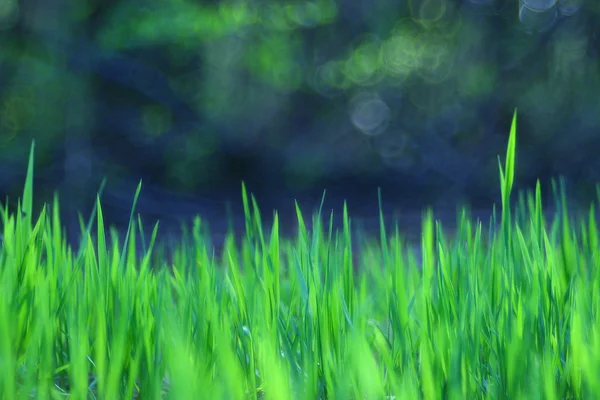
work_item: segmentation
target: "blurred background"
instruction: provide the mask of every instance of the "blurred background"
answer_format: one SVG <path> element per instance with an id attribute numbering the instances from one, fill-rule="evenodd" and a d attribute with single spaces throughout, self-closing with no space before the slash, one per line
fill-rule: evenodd
<path id="1" fill-rule="evenodd" d="M 35 194 L 39 205 L 59 192 L 65 224 L 77 235 L 77 210 L 88 216 L 103 178 L 107 181 L 102 197 L 107 221 L 125 227 L 137 184 L 144 181 L 138 210 L 150 224 L 160 219 L 164 229 L 178 229 L 180 221 L 199 213 L 217 233 L 224 232 L 228 215 L 236 229 L 241 229 L 241 180 L 255 194 L 267 222 L 274 207 L 280 210 L 284 229 L 294 230 L 293 198 L 308 212 L 312 212 L 327 189 L 325 212 L 340 208 L 346 198 L 350 214 L 369 222 L 378 215 L 377 188 L 381 188 L 386 216 L 417 216 L 427 204 L 454 217 L 456 204 L 469 203 L 475 209 L 488 209 L 499 199 L 498 156 L 504 157 L 513 110 L 519 108 L 516 187 L 531 187 L 539 177 L 547 190 L 550 177 L 565 176 L 570 198 L 587 203 L 596 196 L 594 186 L 600 177 L 600 2 L 593 0 L 287 0 L 0 0 L 0 194 L 14 202 L 22 191 L 30 143 L 35 139 Z"/>

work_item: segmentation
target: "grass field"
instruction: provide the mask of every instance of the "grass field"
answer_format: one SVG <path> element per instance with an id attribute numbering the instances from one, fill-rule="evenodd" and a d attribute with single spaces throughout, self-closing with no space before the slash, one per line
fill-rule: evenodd
<path id="1" fill-rule="evenodd" d="M 600 399 L 600 259 L 598 230 L 593 204 L 588 217 L 573 224 L 566 213 L 565 197 L 557 197 L 564 209 L 551 223 L 544 218 L 539 184 L 512 215 L 509 204 L 515 165 L 516 111 L 504 164 L 499 166 L 503 208 L 488 226 L 471 220 L 467 212 L 461 214 L 459 227 L 450 241 L 429 210 L 422 215 L 421 259 L 418 263 L 398 233 L 389 235 L 381 217 L 381 235 L 363 246 L 358 262 L 353 256 L 350 217 L 344 212 L 344 228 L 337 233 L 326 227 L 329 216 L 314 215 L 310 232 L 298 208 L 298 235 L 290 240 L 280 237 L 277 217 L 265 237 L 257 203 L 242 190 L 247 232 L 240 244 L 230 233 L 218 258 L 203 243 L 201 218 L 195 219 L 189 241 L 181 241 L 170 266 L 161 261 L 160 249 L 155 247 L 158 226 L 154 227 L 151 243 L 142 243 L 146 255 L 136 255 L 137 238 L 145 236 L 133 213 L 140 188 L 133 201 L 130 228 L 122 241 L 104 223 L 100 201 L 89 225 L 81 227 L 85 245 L 73 252 L 67 245 L 59 216 L 57 199 L 33 218 L 33 145 L 22 199 L 15 213 L 2 209 L 3 241 L 0 251 L 0 390 L 1 399 L 336 399 Z"/>

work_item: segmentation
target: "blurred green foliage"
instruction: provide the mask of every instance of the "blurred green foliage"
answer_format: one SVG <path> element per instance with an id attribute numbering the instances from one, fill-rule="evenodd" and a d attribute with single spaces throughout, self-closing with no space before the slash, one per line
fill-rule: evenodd
<path id="1" fill-rule="evenodd" d="M 140 165 L 163 162 L 161 183 L 191 189 L 221 178 L 227 167 L 214 161 L 223 148 L 235 146 L 282 159 L 284 175 L 309 184 L 324 175 L 371 170 L 389 170 L 416 176 L 430 170 L 460 185 L 469 180 L 494 188 L 494 180 L 489 177 L 497 151 L 503 147 L 506 114 L 518 106 L 523 120 L 523 157 L 533 159 L 536 153 L 545 154 L 546 163 L 529 163 L 520 173 L 533 176 L 568 158 L 561 136 L 568 126 L 571 147 L 593 147 L 598 139 L 591 132 L 600 125 L 599 102 L 593 101 L 600 88 L 598 61 L 598 2 L 578 0 L 506 0 L 306 1 L 234 0 L 214 2 L 190 0 L 114 1 L 50 0 L 29 6 L 14 0 L 0 0 L 0 157 L 22 157 L 32 138 L 37 138 L 41 163 L 51 163 L 64 141 L 78 135 L 78 146 L 87 146 L 100 174 L 107 174 L 105 164 L 125 162 L 120 157 L 135 157 Z M 123 148 L 123 154 L 112 150 L 94 156 L 98 142 L 108 149 Z M 129 166 L 134 177 L 143 172 Z M 189 124 L 192 114 L 201 123 Z"/>

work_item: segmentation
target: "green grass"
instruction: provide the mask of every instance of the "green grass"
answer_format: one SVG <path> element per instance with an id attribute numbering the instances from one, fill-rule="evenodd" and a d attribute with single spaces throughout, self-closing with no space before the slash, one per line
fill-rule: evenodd
<path id="1" fill-rule="evenodd" d="M 500 164 L 502 211 L 499 226 L 485 226 L 462 212 L 458 229 L 450 241 L 430 211 L 425 212 L 422 224 L 422 263 L 417 263 L 396 229 L 389 237 L 381 216 L 381 236 L 362 249 L 359 269 L 353 261 L 350 217 L 344 208 L 344 227 L 336 233 L 325 222 L 330 216 L 314 215 L 312 232 L 307 230 L 302 213 L 297 207 L 298 235 L 290 240 L 280 238 L 277 214 L 266 237 L 256 201 L 242 191 L 248 233 L 241 243 L 235 243 L 233 233 L 227 237 L 222 259 L 203 246 L 202 219 L 196 218 L 190 235 L 195 245 L 182 241 L 169 266 L 154 255 L 158 225 L 142 258 L 135 251 L 141 227 L 133 216 L 139 188 L 132 208 L 130 228 L 121 243 L 115 231 L 105 227 L 100 201 L 89 225 L 82 224 L 83 246 L 75 253 L 67 246 L 60 222 L 57 199 L 32 219 L 33 145 L 23 195 L 15 214 L 1 210 L 4 240 L 0 252 L 0 398 L 4 399 L 259 399 L 567 399 L 600 397 L 600 251 L 594 207 L 590 207 L 589 218 L 572 224 L 567 214 L 564 195 L 562 215 L 551 223 L 544 218 L 539 184 L 517 211 L 521 218 L 512 218 L 509 207 L 515 168 L 516 111 L 504 165 Z M 90 240 L 94 228 L 98 240 Z"/>

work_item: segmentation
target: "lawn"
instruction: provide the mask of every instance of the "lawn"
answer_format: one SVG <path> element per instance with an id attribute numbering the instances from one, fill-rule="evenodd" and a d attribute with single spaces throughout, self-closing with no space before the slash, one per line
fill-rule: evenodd
<path id="1" fill-rule="evenodd" d="M 353 257 L 350 218 L 344 208 L 344 228 L 334 232 L 322 212 L 311 217 L 313 229 L 308 231 L 301 210 L 297 207 L 298 231 L 295 238 L 281 238 L 277 216 L 272 227 L 263 228 L 257 203 L 242 189 L 247 235 L 239 242 L 231 231 L 217 257 L 204 244 L 201 217 L 195 219 L 188 240 L 181 240 L 169 265 L 161 259 L 157 224 L 141 258 L 136 252 L 138 238 L 146 236 L 134 213 L 141 186 L 133 199 L 130 227 L 123 239 L 105 225 L 99 200 L 87 227 L 82 221 L 82 246 L 74 251 L 67 245 L 59 216 L 58 198 L 34 215 L 32 208 L 34 146 L 31 151 L 23 194 L 15 213 L 2 209 L 3 242 L 0 248 L 0 396 L 4 399 L 325 399 L 555 399 L 600 398 L 600 251 L 594 204 L 590 206 L 589 217 L 573 222 L 567 214 L 565 195 L 555 194 L 562 208 L 551 222 L 544 217 L 539 183 L 512 214 L 510 196 L 515 172 L 516 111 L 503 164 L 499 162 L 502 200 L 497 220 L 473 221 L 466 210 L 459 215 L 460 224 L 450 240 L 430 210 L 423 213 L 420 258 L 419 262 L 395 227 L 385 227 L 382 216 L 380 235 L 362 245 L 360 258 Z"/>

